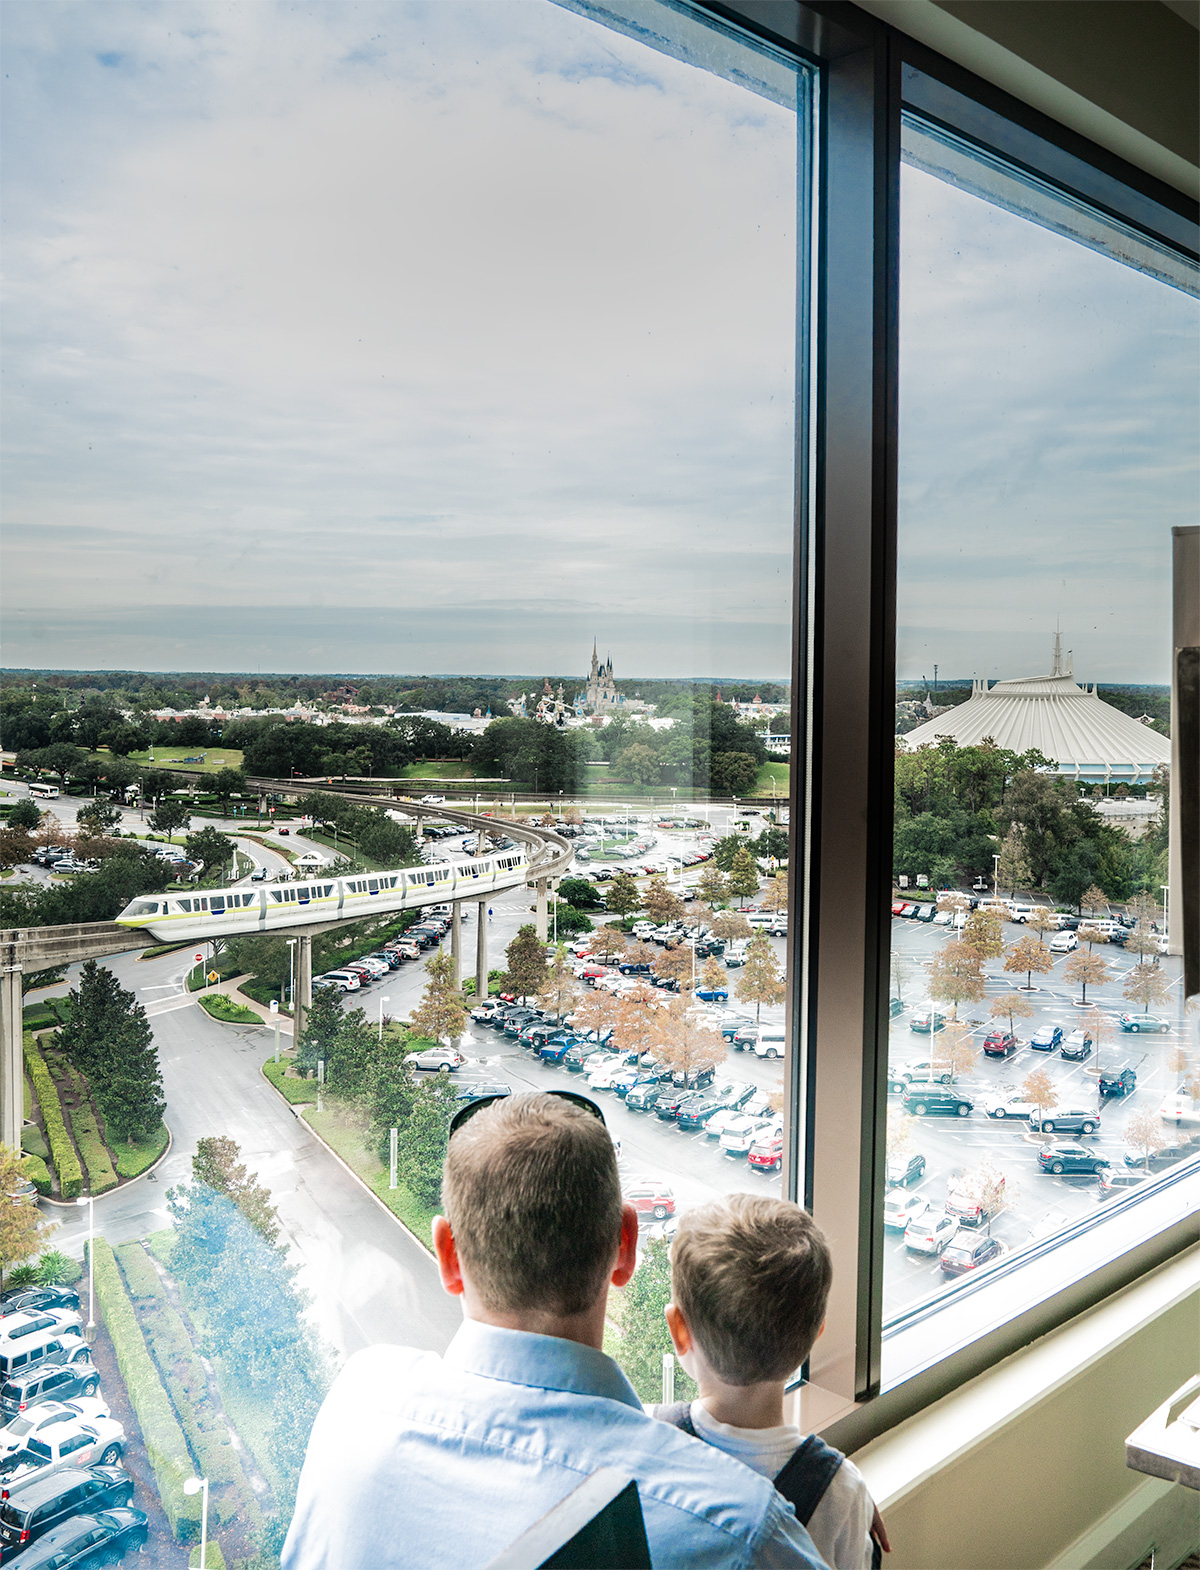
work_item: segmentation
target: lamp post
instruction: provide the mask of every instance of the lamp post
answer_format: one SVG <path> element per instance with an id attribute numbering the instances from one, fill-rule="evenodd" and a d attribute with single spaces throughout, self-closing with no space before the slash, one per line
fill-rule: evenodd
<path id="1" fill-rule="evenodd" d="M 378 999 L 379 1007 L 379 1018 L 378 1033 L 380 1042 L 382 1042 L 383 1024 L 383 1006 L 390 1002 L 390 997 L 382 996 Z"/>
<path id="2" fill-rule="evenodd" d="M 1160 885 L 1160 888 L 1164 895 L 1164 933 L 1167 939 L 1169 951 L 1170 935 L 1169 912 L 1169 885 Z"/>
<path id="3" fill-rule="evenodd" d="M 184 1482 L 183 1488 L 186 1495 L 193 1496 L 198 1493 L 202 1493 L 202 1516 L 201 1525 L 200 1570 L 206 1570 L 207 1534 L 207 1521 L 209 1490 L 209 1482 L 207 1478 L 191 1477 Z"/>
<path id="4" fill-rule="evenodd" d="M 294 1021 L 295 1014 L 294 1003 L 295 968 L 295 947 L 297 939 L 293 938 L 287 940 L 290 952 L 289 998 Z"/>
<path id="5" fill-rule="evenodd" d="M 998 868 L 1000 857 L 999 853 L 993 853 L 994 868 L 993 883 L 993 894 L 994 898 L 998 898 Z"/>
<path id="6" fill-rule="evenodd" d="M 93 1332 L 95 1328 L 94 1311 L 94 1196 L 79 1196 L 75 1202 L 78 1207 L 88 1207 L 88 1227 L 89 1303 L 89 1317 L 87 1329 Z"/>

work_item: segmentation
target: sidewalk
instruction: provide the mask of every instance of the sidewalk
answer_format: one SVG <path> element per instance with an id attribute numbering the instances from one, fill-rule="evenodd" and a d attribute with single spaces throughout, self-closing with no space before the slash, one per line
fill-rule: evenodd
<path id="1" fill-rule="evenodd" d="M 273 1015 L 268 1007 L 237 991 L 241 981 L 248 979 L 249 973 L 244 973 L 186 994 L 187 1001 L 197 1001 L 206 996 L 222 993 L 241 1006 L 257 1014 L 265 1025 L 272 1028 L 278 1020 L 281 1035 L 291 1036 L 293 1032 L 293 1020 L 282 1012 Z M 184 1006 L 178 999 L 169 1000 L 174 1007 Z"/>

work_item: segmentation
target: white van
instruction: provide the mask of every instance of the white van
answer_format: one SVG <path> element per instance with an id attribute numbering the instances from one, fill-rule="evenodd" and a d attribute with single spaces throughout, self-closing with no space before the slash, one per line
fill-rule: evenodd
<path id="1" fill-rule="evenodd" d="M 759 1057 L 771 1059 L 781 1058 L 784 1054 L 786 1045 L 786 1036 L 782 1026 L 763 1026 L 753 1044 L 753 1049 Z"/>
<path id="2" fill-rule="evenodd" d="M 0 1384 L 21 1372 L 33 1368 L 55 1353 L 78 1344 L 83 1335 L 80 1316 L 70 1310 L 21 1312 L 5 1316 L 0 1322 Z"/>

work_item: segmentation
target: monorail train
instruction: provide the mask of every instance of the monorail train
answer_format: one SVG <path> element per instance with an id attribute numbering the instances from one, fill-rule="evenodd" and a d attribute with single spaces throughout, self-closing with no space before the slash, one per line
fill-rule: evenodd
<path id="1" fill-rule="evenodd" d="M 443 901 L 486 898 L 491 891 L 519 886 L 524 880 L 527 857 L 522 849 L 497 855 L 443 864 L 333 878 L 308 878 L 302 882 L 199 893 L 138 896 L 115 918 L 118 925 L 147 931 L 161 941 L 187 941 L 364 917 L 385 911 L 412 908 Z"/>

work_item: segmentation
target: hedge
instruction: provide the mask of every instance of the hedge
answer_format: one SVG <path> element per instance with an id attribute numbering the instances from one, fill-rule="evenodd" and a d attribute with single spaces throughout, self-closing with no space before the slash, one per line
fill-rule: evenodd
<path id="1" fill-rule="evenodd" d="M 76 1146 L 87 1170 L 89 1182 L 89 1191 L 94 1197 L 117 1186 L 118 1178 L 110 1153 L 101 1134 L 94 1110 L 89 1099 L 89 1086 L 84 1076 L 72 1066 L 66 1065 L 66 1072 L 70 1082 L 80 1100 L 78 1104 L 67 1109 Z"/>
<path id="2" fill-rule="evenodd" d="M 61 1198 L 74 1199 L 80 1195 L 83 1186 L 81 1166 L 67 1131 L 57 1091 L 45 1062 L 31 1035 L 25 1035 L 23 1044 L 26 1066 L 41 1113 L 50 1149 L 51 1159 L 58 1176 Z"/>
<path id="3" fill-rule="evenodd" d="M 239 1457 L 230 1440 L 228 1430 L 213 1405 L 205 1372 L 198 1358 L 185 1322 L 168 1298 L 163 1283 L 140 1242 L 117 1246 L 116 1256 L 137 1309 L 142 1331 L 170 1397 L 201 1474 L 210 1481 L 210 1512 L 219 1523 L 240 1520 L 256 1539 L 261 1532 L 262 1516 Z"/>
<path id="4" fill-rule="evenodd" d="M 94 1283 L 100 1310 L 112 1342 L 129 1398 L 139 1423 L 163 1508 L 175 1537 L 181 1542 L 193 1540 L 199 1533 L 200 1499 L 183 1493 L 183 1484 L 195 1471 L 187 1444 L 144 1339 L 112 1249 L 105 1238 L 94 1239 Z"/>
<path id="5" fill-rule="evenodd" d="M 20 1169 L 23 1175 L 33 1183 L 38 1195 L 45 1197 L 52 1193 L 52 1183 L 49 1170 L 41 1157 L 34 1154 L 26 1154 L 22 1159 Z"/>

